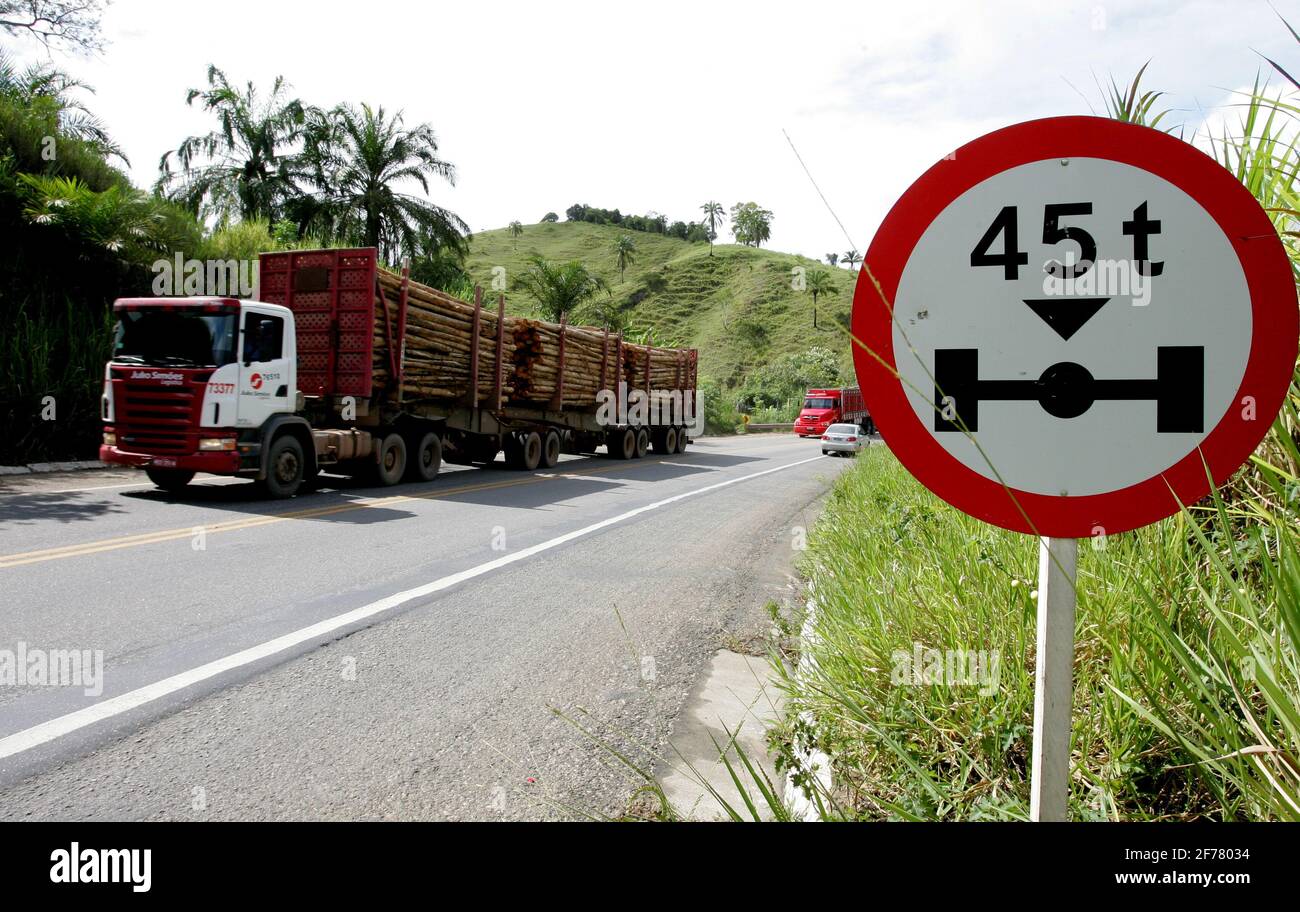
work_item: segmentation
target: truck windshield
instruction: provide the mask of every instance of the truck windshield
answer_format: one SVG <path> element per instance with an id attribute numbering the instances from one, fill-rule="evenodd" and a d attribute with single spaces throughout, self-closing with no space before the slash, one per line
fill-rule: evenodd
<path id="1" fill-rule="evenodd" d="M 803 409 L 829 409 L 835 407 L 836 401 L 831 398 L 807 398 L 804 403 Z"/>
<path id="2" fill-rule="evenodd" d="M 175 366 L 218 367 L 235 361 L 236 315 L 232 313 L 205 313 L 144 308 L 119 312 L 114 339 L 114 361 L 159 366 Z"/>

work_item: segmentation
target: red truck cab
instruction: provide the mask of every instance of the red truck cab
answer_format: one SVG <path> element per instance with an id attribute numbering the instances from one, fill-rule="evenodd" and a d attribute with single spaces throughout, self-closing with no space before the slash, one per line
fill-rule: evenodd
<path id="1" fill-rule="evenodd" d="M 859 387 L 823 389 L 810 389 L 806 392 L 803 408 L 794 425 L 795 433 L 801 437 L 820 437 L 830 425 L 843 422 L 859 424 L 869 433 L 873 429 Z"/>
<path id="2" fill-rule="evenodd" d="M 197 472 L 266 478 L 262 438 L 280 427 L 296 408 L 296 360 L 292 313 L 282 306 L 220 297 L 118 299 L 113 306 L 116 322 L 113 354 L 105 370 L 102 404 L 103 439 L 98 456 L 105 463 L 142 467 L 156 484 L 166 489 L 182 489 Z M 305 435 L 299 442 L 304 451 L 312 441 Z"/>

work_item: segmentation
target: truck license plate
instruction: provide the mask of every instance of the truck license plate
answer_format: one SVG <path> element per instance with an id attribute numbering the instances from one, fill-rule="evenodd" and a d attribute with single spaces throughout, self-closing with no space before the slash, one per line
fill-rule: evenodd
<path id="1" fill-rule="evenodd" d="M 164 468 L 173 468 L 177 465 L 175 458 L 169 457 L 154 457 L 151 462 L 151 465 Z"/>

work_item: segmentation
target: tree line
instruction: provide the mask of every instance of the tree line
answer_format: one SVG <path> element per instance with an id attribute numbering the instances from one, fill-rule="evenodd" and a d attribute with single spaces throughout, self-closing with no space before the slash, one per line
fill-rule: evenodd
<path id="1" fill-rule="evenodd" d="M 641 215 L 623 214 L 617 209 L 606 209 L 575 203 L 565 211 L 566 220 L 570 221 L 619 226 L 626 229 L 674 237 L 691 242 L 706 242 L 711 240 L 706 226 L 694 221 L 686 222 L 679 220 L 670 223 L 667 216 L 654 211 Z"/>
<path id="2" fill-rule="evenodd" d="M 605 225 L 613 225 L 632 230 L 674 237 L 691 242 L 712 244 L 719 236 L 719 232 L 728 217 L 721 204 L 715 201 L 710 201 L 701 206 L 703 217 L 698 221 L 669 221 L 667 216 L 654 211 L 642 215 L 625 215 L 618 209 L 607 209 L 576 203 L 565 211 L 566 220 Z M 737 243 L 757 247 L 770 239 L 773 213 L 751 201 L 733 205 L 729 211 L 733 237 Z M 548 213 L 543 221 L 555 221 L 555 213 Z"/>

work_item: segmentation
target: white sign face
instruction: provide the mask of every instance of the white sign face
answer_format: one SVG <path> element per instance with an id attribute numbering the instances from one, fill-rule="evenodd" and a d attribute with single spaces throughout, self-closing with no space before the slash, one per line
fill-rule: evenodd
<path id="1" fill-rule="evenodd" d="M 945 451 L 976 474 L 1034 494 L 1075 497 L 1122 490 L 1158 475 L 1194 451 L 1235 405 L 1252 348 L 1252 302 L 1243 265 L 1220 226 L 1189 193 L 1149 171 L 1108 159 L 1081 157 L 1030 162 L 997 173 L 958 196 L 926 227 L 901 273 L 894 303 L 893 355 L 911 408 Z M 949 410 L 936 414 L 936 401 Z"/>

